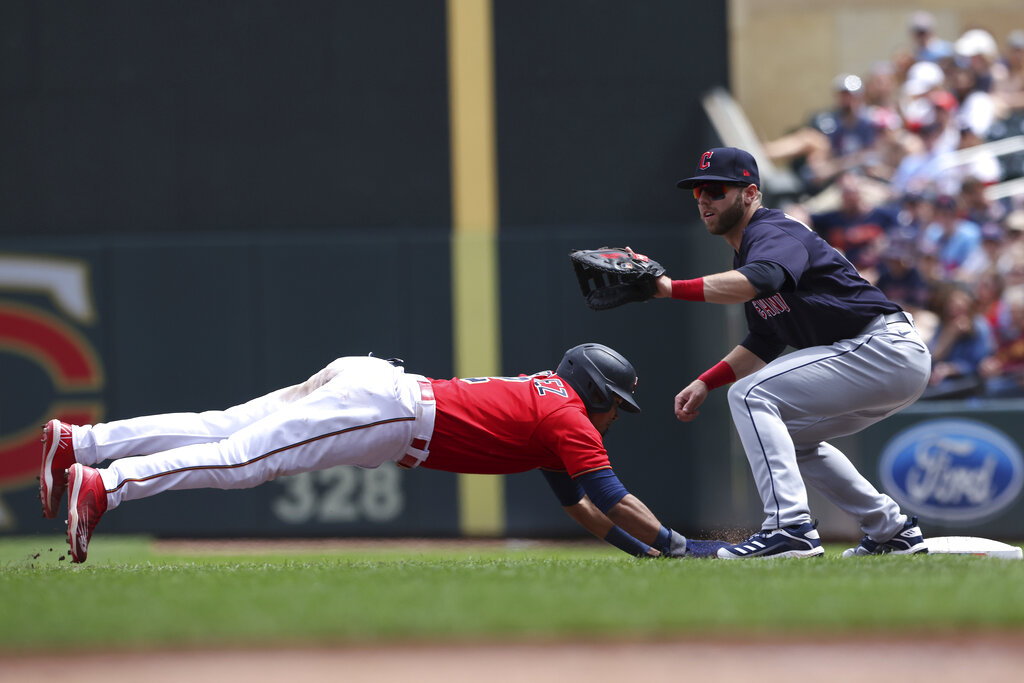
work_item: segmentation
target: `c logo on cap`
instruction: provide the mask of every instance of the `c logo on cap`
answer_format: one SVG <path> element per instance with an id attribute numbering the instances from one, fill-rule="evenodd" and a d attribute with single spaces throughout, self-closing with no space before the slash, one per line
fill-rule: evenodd
<path id="1" fill-rule="evenodd" d="M 712 151 L 707 151 L 702 155 L 701 160 L 699 167 L 700 170 L 707 170 L 710 166 L 710 160 L 713 153 Z"/>

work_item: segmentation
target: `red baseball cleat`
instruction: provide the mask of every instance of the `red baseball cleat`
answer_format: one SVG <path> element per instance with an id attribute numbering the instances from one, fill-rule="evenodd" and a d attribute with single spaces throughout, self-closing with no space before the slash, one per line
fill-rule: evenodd
<path id="1" fill-rule="evenodd" d="M 51 419 L 43 428 L 42 445 L 42 458 L 39 481 L 39 489 L 44 517 L 53 519 L 57 516 L 66 485 L 65 472 L 76 462 L 72 442 L 71 425 L 67 425 L 56 419 Z"/>
<path id="2" fill-rule="evenodd" d="M 86 560 L 89 541 L 96 525 L 107 508 L 107 497 L 100 473 L 95 469 L 75 462 L 68 471 L 67 483 L 68 491 L 68 507 L 67 537 L 71 550 L 72 562 L 80 563 Z"/>

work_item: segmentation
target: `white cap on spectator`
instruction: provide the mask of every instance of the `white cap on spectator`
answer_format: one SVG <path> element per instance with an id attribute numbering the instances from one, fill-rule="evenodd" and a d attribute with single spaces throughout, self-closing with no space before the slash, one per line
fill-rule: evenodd
<path id="1" fill-rule="evenodd" d="M 945 76 L 944 72 L 938 64 L 930 61 L 919 61 L 912 65 L 907 72 L 907 80 L 920 80 L 929 84 L 933 87 L 937 86 L 943 83 Z"/>
<path id="2" fill-rule="evenodd" d="M 999 53 L 997 43 L 990 33 L 982 29 L 972 29 L 965 32 L 954 44 L 954 49 L 957 55 L 964 57 L 971 57 L 980 55 L 992 59 L 998 58 Z"/>
<path id="3" fill-rule="evenodd" d="M 1024 49 L 1024 29 L 1015 29 L 1008 34 L 1007 41 L 1009 46 L 1014 49 Z"/>
<path id="4" fill-rule="evenodd" d="M 942 69 L 938 64 L 928 61 L 920 61 L 912 65 L 907 73 L 907 78 L 902 90 L 905 95 L 915 97 L 922 95 L 942 85 L 945 79 L 945 75 Z"/>
<path id="5" fill-rule="evenodd" d="M 918 97 L 928 92 L 933 86 L 921 79 L 910 79 L 905 82 L 902 88 L 902 92 L 909 97 Z"/>

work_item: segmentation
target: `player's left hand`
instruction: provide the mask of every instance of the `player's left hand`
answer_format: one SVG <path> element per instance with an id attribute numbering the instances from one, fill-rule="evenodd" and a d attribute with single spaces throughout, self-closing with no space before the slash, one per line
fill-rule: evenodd
<path id="1" fill-rule="evenodd" d="M 707 397 L 709 392 L 707 385 L 702 380 L 695 380 L 676 395 L 674 404 L 676 417 L 683 422 L 689 422 L 695 419 L 699 414 L 698 409 Z"/>
<path id="2" fill-rule="evenodd" d="M 660 275 L 655 282 L 656 290 L 653 296 L 655 298 L 671 298 L 672 294 L 672 281 L 670 277 L 666 275 Z"/>
<path id="3" fill-rule="evenodd" d="M 669 545 L 665 550 L 663 555 L 670 558 L 682 558 L 688 556 L 688 544 L 686 538 L 674 530 L 670 530 L 671 534 Z"/>
<path id="4" fill-rule="evenodd" d="M 595 310 L 605 310 L 629 303 L 646 301 L 654 297 L 658 290 L 657 280 L 666 271 L 658 262 L 629 248 L 603 247 L 595 250 L 576 250 L 570 253 L 570 259 L 583 295 L 588 306 Z"/>

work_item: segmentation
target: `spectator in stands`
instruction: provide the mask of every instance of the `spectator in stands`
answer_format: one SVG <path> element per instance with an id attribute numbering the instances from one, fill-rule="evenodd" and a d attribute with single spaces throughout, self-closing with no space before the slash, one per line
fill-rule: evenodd
<path id="1" fill-rule="evenodd" d="M 942 195 L 934 199 L 935 219 L 925 230 L 922 236 L 921 247 L 927 245 L 935 248 L 944 279 L 951 279 L 972 253 L 981 247 L 981 232 L 977 224 L 959 217 L 956 199 L 948 195 Z"/>
<path id="2" fill-rule="evenodd" d="M 899 113 L 898 98 L 898 84 L 894 65 L 890 62 L 882 61 L 875 63 L 864 80 L 863 89 L 864 102 L 869 118 L 880 131 L 901 129 L 903 125 L 902 119 Z"/>
<path id="3" fill-rule="evenodd" d="M 840 175 L 835 184 L 840 192 L 840 206 L 837 210 L 811 214 L 811 225 L 828 243 L 840 250 L 855 267 L 870 280 L 875 278 L 868 273 L 878 266 L 878 258 L 884 235 L 897 224 L 895 213 L 889 207 L 881 206 L 871 207 L 865 201 L 861 186 L 862 178 L 856 174 L 849 172 Z"/>
<path id="4" fill-rule="evenodd" d="M 920 241 L 917 245 L 918 250 L 916 259 L 917 267 L 922 276 L 928 284 L 933 294 L 944 284 L 948 282 L 947 276 L 941 264 L 938 249 L 935 244 Z M 930 309 L 934 309 L 934 301 L 930 301 Z"/>
<path id="5" fill-rule="evenodd" d="M 862 79 L 853 74 L 840 74 L 833 80 L 833 90 L 836 100 L 836 105 L 834 109 L 816 116 L 812 125 L 826 135 L 829 139 L 833 155 L 840 159 L 849 159 L 855 155 L 861 155 L 873 145 L 878 133 L 878 127 L 871 119 L 869 110 L 865 105 Z"/>
<path id="6" fill-rule="evenodd" d="M 937 63 L 926 61 L 920 61 L 911 65 L 900 88 L 898 102 L 900 114 L 907 129 L 913 131 L 920 126 L 924 119 L 931 114 L 931 110 L 934 105 L 932 97 L 935 93 L 946 91 L 946 83 L 947 77 L 945 72 Z"/>
<path id="7" fill-rule="evenodd" d="M 1007 289 L 1024 283 L 1024 211 L 1016 210 L 1008 215 L 1002 222 L 1006 230 L 1007 238 L 996 264 L 996 268 L 1004 280 Z"/>
<path id="8" fill-rule="evenodd" d="M 959 202 L 965 218 L 980 225 L 991 222 L 999 222 L 1006 216 L 1006 209 L 1002 203 L 992 201 L 985 195 L 985 188 L 990 183 L 974 175 L 966 175 L 961 182 L 960 187 Z"/>
<path id="9" fill-rule="evenodd" d="M 946 283 L 936 294 L 934 306 L 939 318 L 938 326 L 929 343 L 932 354 L 933 368 L 928 388 L 922 398 L 958 398 L 977 394 L 983 389 L 979 372 L 982 361 L 994 351 L 991 329 L 987 321 L 974 310 L 975 299 L 970 290 L 954 283 Z"/>
<path id="10" fill-rule="evenodd" d="M 899 236 L 916 243 L 926 228 L 934 219 L 934 210 L 930 195 L 923 192 L 908 192 L 902 196 L 899 202 L 894 204 L 898 208 L 897 217 L 897 227 Z"/>
<path id="11" fill-rule="evenodd" d="M 890 62 L 881 61 L 873 65 L 864 82 L 864 103 L 867 116 L 877 131 L 878 136 L 874 142 L 870 162 L 863 172 L 886 183 L 907 151 L 905 147 L 906 132 L 900 111 L 898 98 L 899 88 L 895 66 Z"/>
<path id="12" fill-rule="evenodd" d="M 949 91 L 945 89 L 938 89 L 928 95 L 927 100 L 934 108 L 934 115 L 942 129 L 942 134 L 938 146 L 944 154 L 959 149 L 961 137 L 961 125 L 958 118 L 959 112 L 959 104 L 955 96 Z"/>
<path id="13" fill-rule="evenodd" d="M 992 34 L 983 29 L 974 28 L 964 32 L 954 44 L 955 63 L 970 69 L 974 74 L 977 88 L 986 92 L 992 92 L 995 78 L 993 71 L 1000 59 L 1000 55 L 997 43 Z"/>
<path id="14" fill-rule="evenodd" d="M 928 179 L 939 193 L 954 195 L 962 191 L 963 182 L 967 176 L 974 176 L 986 184 L 993 184 L 1001 178 L 1002 168 L 996 156 L 985 147 L 978 147 L 984 142 L 970 126 L 960 120 L 956 99 L 947 91 L 939 91 L 930 96 L 936 107 L 935 111 L 938 118 L 944 125 L 944 138 L 935 147 L 950 149 L 939 152 L 932 165 L 927 168 Z"/>
<path id="15" fill-rule="evenodd" d="M 1024 29 L 1015 29 L 1009 33 L 1000 63 L 1002 67 L 1002 77 L 996 79 L 993 94 L 996 99 L 997 109 L 997 114 L 1000 118 L 1004 118 L 1016 111 L 1024 111 Z"/>
<path id="16" fill-rule="evenodd" d="M 996 103 L 991 92 L 992 85 L 991 66 L 997 55 L 995 43 L 990 34 L 979 29 L 975 29 L 964 34 L 957 42 L 957 59 L 950 75 L 949 81 L 951 91 L 959 103 L 957 118 L 961 128 L 968 127 L 982 140 L 986 140 L 996 120 Z"/>
<path id="17" fill-rule="evenodd" d="M 995 267 L 1002 250 L 1005 239 L 1005 232 L 999 224 L 994 222 L 989 222 L 980 225 L 981 243 L 981 248 L 971 251 L 952 275 L 952 279 L 967 284 L 976 290 L 976 286 L 981 275 L 988 270 Z"/>
<path id="18" fill-rule="evenodd" d="M 917 119 L 907 119 L 907 130 L 917 138 L 917 151 L 911 151 L 902 158 L 891 179 L 891 189 L 895 196 L 900 196 L 910 192 L 936 191 L 938 181 L 948 172 L 949 164 L 948 153 L 955 148 L 959 138 L 958 132 L 950 134 L 952 118 L 949 111 L 943 106 L 937 105 L 929 100 L 925 105 L 926 109 L 916 113 Z"/>
<path id="19" fill-rule="evenodd" d="M 976 299 L 976 309 L 986 320 L 993 330 L 996 326 L 1003 307 L 1003 294 L 1005 290 L 1005 281 L 997 267 L 991 266 L 980 274 L 973 287 Z"/>
<path id="20" fill-rule="evenodd" d="M 909 29 L 914 46 L 914 57 L 916 61 L 925 61 L 938 62 L 952 55 L 952 47 L 949 42 L 938 37 L 935 32 L 935 17 L 928 11 L 916 11 L 911 16 Z"/>
<path id="21" fill-rule="evenodd" d="M 883 173 L 888 178 L 889 170 L 876 170 L 882 160 L 875 144 L 879 136 L 879 127 L 871 116 L 871 110 L 865 106 L 862 80 L 857 75 L 843 73 L 833 79 L 834 108 L 814 115 L 808 125 L 782 137 L 765 143 L 765 151 L 771 159 L 778 162 L 793 161 L 800 166 L 798 170 L 811 192 L 817 192 L 834 180 L 837 175 L 848 170 L 858 170 L 872 174 Z"/>
<path id="22" fill-rule="evenodd" d="M 1003 296 L 1003 309 L 993 329 L 996 346 L 994 353 L 983 360 L 979 366 L 979 373 L 985 381 L 985 395 L 991 397 L 1024 397 L 1024 285 L 1019 285 L 1006 290 Z"/>
<path id="23" fill-rule="evenodd" d="M 910 311 L 915 319 L 915 323 L 920 329 L 921 319 L 925 314 L 931 297 L 931 289 L 928 281 L 924 278 L 917 265 L 916 250 L 912 239 L 898 236 L 887 241 L 887 245 L 882 251 L 875 284 L 889 299 L 898 303 L 906 310 Z"/>

